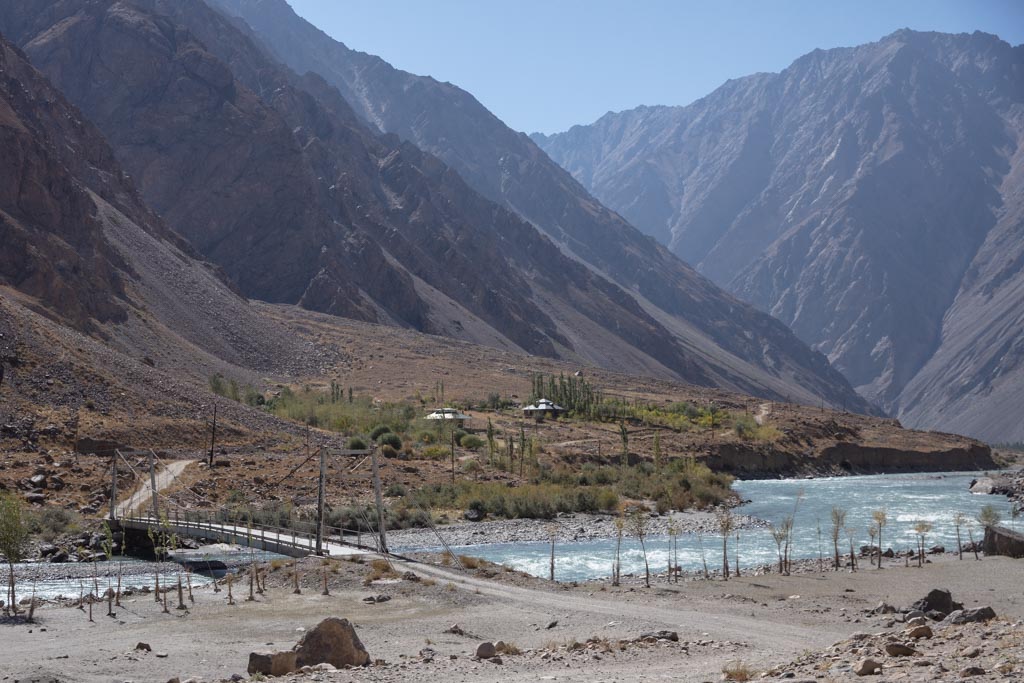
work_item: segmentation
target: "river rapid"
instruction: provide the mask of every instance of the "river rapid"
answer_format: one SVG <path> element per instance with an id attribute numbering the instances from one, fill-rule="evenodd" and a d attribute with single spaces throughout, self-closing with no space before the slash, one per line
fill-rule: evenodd
<path id="1" fill-rule="evenodd" d="M 974 518 L 984 505 L 994 505 L 1007 525 L 1010 520 L 1010 502 L 1003 496 L 970 494 L 969 483 L 980 475 L 972 472 L 897 474 L 798 479 L 736 481 L 733 488 L 747 502 L 737 512 L 778 525 L 788 515 L 794 515 L 794 558 L 818 558 L 820 525 L 820 551 L 827 560 L 832 554 L 831 513 L 833 505 L 845 509 L 855 548 L 871 543 L 868 531 L 874 510 L 885 510 L 888 522 L 883 531 L 883 546 L 898 551 L 915 548 L 918 539 L 913 527 L 920 520 L 933 525 L 925 539 L 928 548 L 939 544 L 951 551 L 957 549 L 953 515 L 963 511 L 976 540 L 983 534 Z M 604 538 L 556 544 L 556 580 L 575 581 L 609 577 L 615 549 L 615 538 Z M 551 548 L 548 542 L 473 545 L 458 547 L 454 551 L 510 566 L 540 577 L 548 577 Z M 688 533 L 678 536 L 678 562 L 685 572 L 702 568 L 702 552 L 711 570 L 721 565 L 722 538 L 714 531 L 702 534 Z M 777 548 L 768 528 L 754 526 L 740 532 L 739 551 L 741 566 L 748 568 L 777 562 Z M 651 571 L 662 572 L 668 569 L 670 538 L 666 535 L 653 535 L 645 540 Z M 636 539 L 627 537 L 623 542 L 622 574 L 644 572 L 644 553 Z M 850 552 L 845 530 L 840 539 L 840 552 Z M 735 535 L 729 539 L 730 564 L 734 559 Z M 968 528 L 962 530 L 962 542 L 968 543 Z"/>

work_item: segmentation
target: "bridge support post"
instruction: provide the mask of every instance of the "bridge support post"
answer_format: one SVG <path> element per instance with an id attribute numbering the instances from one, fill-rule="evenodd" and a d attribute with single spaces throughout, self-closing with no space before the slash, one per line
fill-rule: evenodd
<path id="1" fill-rule="evenodd" d="M 155 453 L 150 449 L 149 454 L 150 483 L 152 495 L 152 507 L 154 520 L 159 519 L 158 510 L 158 493 L 156 485 L 155 468 Z"/>
<path id="2" fill-rule="evenodd" d="M 112 478 L 110 504 L 109 514 L 109 518 L 112 522 L 116 519 L 117 489 L 118 466 L 117 462 L 119 455 L 118 451 L 115 449 L 112 456 Z"/>

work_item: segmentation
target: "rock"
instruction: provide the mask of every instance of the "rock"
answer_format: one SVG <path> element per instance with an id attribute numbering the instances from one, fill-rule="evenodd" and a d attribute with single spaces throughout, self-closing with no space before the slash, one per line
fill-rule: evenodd
<path id="1" fill-rule="evenodd" d="M 546 625 L 546 629 L 551 629 L 557 626 L 558 624 L 558 620 L 554 620 L 550 622 Z"/>
<path id="2" fill-rule="evenodd" d="M 911 609 L 918 610 L 927 613 L 931 611 L 935 611 L 942 612 L 944 615 L 963 608 L 962 604 L 953 601 L 951 594 L 948 590 L 934 589 L 928 593 L 926 597 L 912 604 Z"/>
<path id="3" fill-rule="evenodd" d="M 48 558 L 48 561 L 52 563 L 65 563 L 69 561 L 69 554 L 63 550 L 59 550 L 58 552 Z"/>
<path id="4" fill-rule="evenodd" d="M 891 656 L 901 657 L 904 656 L 911 656 L 916 654 L 916 650 L 902 643 L 887 643 L 884 648 L 886 653 Z"/>
<path id="5" fill-rule="evenodd" d="M 418 575 L 411 571 L 407 571 L 403 573 L 402 578 L 404 581 L 415 582 L 420 582 L 421 578 Z"/>
<path id="6" fill-rule="evenodd" d="M 983 477 L 972 481 L 969 489 L 971 493 L 987 495 L 992 494 L 995 484 L 994 480 L 989 477 Z"/>
<path id="7" fill-rule="evenodd" d="M 28 503 L 33 504 L 42 504 L 45 502 L 46 498 L 45 494 L 41 492 L 29 492 L 24 494 L 24 498 Z"/>
<path id="8" fill-rule="evenodd" d="M 980 647 L 976 646 L 969 648 L 960 654 L 965 658 L 975 658 L 981 655 L 982 651 Z"/>
<path id="9" fill-rule="evenodd" d="M 297 658 L 298 654 L 294 651 L 282 651 L 278 652 L 254 652 L 250 653 L 247 671 L 250 675 L 259 674 L 271 676 L 282 676 L 298 670 Z"/>
<path id="10" fill-rule="evenodd" d="M 897 612 L 897 609 L 893 606 L 883 601 L 878 604 L 873 610 L 873 614 L 892 614 Z"/>
<path id="11" fill-rule="evenodd" d="M 332 617 L 323 620 L 314 628 L 305 634 L 294 649 L 298 667 L 326 662 L 338 668 L 349 666 L 365 666 L 370 664 L 371 659 L 348 619 Z"/>
<path id="12" fill-rule="evenodd" d="M 922 616 L 918 616 L 911 619 L 907 619 L 906 622 L 908 626 L 916 626 L 927 625 L 927 621 L 926 617 Z"/>
<path id="13" fill-rule="evenodd" d="M 971 666 L 963 669 L 959 672 L 959 676 L 962 678 L 972 677 L 973 676 L 983 675 L 987 672 L 983 668 L 976 666 Z"/>
<path id="14" fill-rule="evenodd" d="M 160 658 L 166 658 L 169 656 L 168 653 L 164 652 L 157 652 L 156 654 L 155 652 L 155 657 Z"/>
<path id="15" fill-rule="evenodd" d="M 887 548 L 882 554 L 883 557 L 888 558 L 894 558 L 895 554 L 892 548 Z"/>
<path id="16" fill-rule="evenodd" d="M 59 549 L 56 545 L 49 543 L 44 543 L 39 546 L 39 553 L 41 557 L 48 557 L 52 556 L 57 553 Z"/>
<path id="17" fill-rule="evenodd" d="M 494 643 L 486 641 L 479 644 L 476 650 L 476 656 L 481 659 L 490 659 L 498 655 Z"/>
<path id="18" fill-rule="evenodd" d="M 911 610 L 906 613 L 905 618 L 908 623 L 913 619 L 918 618 L 924 618 L 925 616 L 924 612 L 919 610 Z"/>
<path id="19" fill-rule="evenodd" d="M 881 669 L 881 664 L 872 658 L 866 658 L 857 662 L 853 668 L 853 673 L 859 676 L 871 675 L 877 672 Z"/>
<path id="20" fill-rule="evenodd" d="M 147 643 L 143 642 L 138 642 L 134 648 L 136 651 L 140 651 L 151 652 L 152 650 L 151 646 Z"/>
<path id="21" fill-rule="evenodd" d="M 464 519 L 468 521 L 474 522 L 478 522 L 483 520 L 485 516 L 485 512 L 483 510 L 476 508 L 470 508 L 465 511 L 463 515 Z"/>
<path id="22" fill-rule="evenodd" d="M 928 553 L 933 555 L 944 554 L 945 552 L 945 547 L 941 545 L 937 545 L 932 547 L 928 550 Z"/>
<path id="23" fill-rule="evenodd" d="M 931 638 L 933 637 L 933 632 L 930 626 L 926 625 L 919 625 L 911 628 L 906 633 L 907 637 L 914 639 Z"/>
<path id="24" fill-rule="evenodd" d="M 943 611 L 937 610 L 931 610 L 926 613 L 926 617 L 934 621 L 940 622 L 946 618 L 947 613 Z"/>
<path id="25" fill-rule="evenodd" d="M 996 614 L 992 608 L 988 606 L 964 610 L 958 610 L 951 613 L 946 617 L 945 621 L 954 624 L 961 624 L 979 622 L 985 622 L 990 620 L 996 618 Z"/>
<path id="26" fill-rule="evenodd" d="M 986 555 L 1002 555 L 1015 558 L 1024 558 L 1024 534 L 1001 526 L 994 526 L 985 528 L 985 534 L 982 543 L 982 548 Z"/>
<path id="27" fill-rule="evenodd" d="M 640 639 L 643 640 L 668 640 L 674 642 L 678 642 L 679 639 L 677 631 L 660 630 L 653 632 L 648 632 L 641 634 Z"/>
<path id="28" fill-rule="evenodd" d="M 495 656 L 491 658 L 490 657 L 489 661 L 494 664 L 498 665 L 502 665 L 503 661 L 501 657 L 499 656 Z"/>

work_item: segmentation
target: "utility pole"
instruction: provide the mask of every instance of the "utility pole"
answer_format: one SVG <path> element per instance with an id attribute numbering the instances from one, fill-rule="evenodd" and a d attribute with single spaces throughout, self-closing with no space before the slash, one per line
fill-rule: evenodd
<path id="1" fill-rule="evenodd" d="M 152 493 L 152 507 L 154 520 L 159 519 L 158 510 L 158 498 L 155 473 L 155 453 L 150 449 L 149 454 L 150 484 Z"/>
<path id="2" fill-rule="evenodd" d="M 116 449 L 113 451 L 112 462 L 112 480 L 110 502 L 109 519 L 112 521 L 116 519 L 117 491 L 117 484 L 118 468 L 117 461 L 120 453 Z"/>
<path id="3" fill-rule="evenodd" d="M 217 406 L 215 402 L 213 405 L 213 416 L 211 438 L 211 442 L 209 454 L 209 466 L 213 468 L 214 460 L 214 456 L 217 420 Z"/>
<path id="4" fill-rule="evenodd" d="M 387 553 L 386 534 L 383 504 L 376 449 L 371 446 L 371 458 L 373 482 L 376 502 L 378 521 L 378 526 L 380 541 L 380 548 L 383 553 Z"/>
<path id="5" fill-rule="evenodd" d="M 319 556 L 323 555 L 322 545 L 323 541 L 324 508 L 326 465 L 326 449 L 321 447 L 319 450 L 319 474 L 316 525 L 316 540 L 315 553 Z"/>

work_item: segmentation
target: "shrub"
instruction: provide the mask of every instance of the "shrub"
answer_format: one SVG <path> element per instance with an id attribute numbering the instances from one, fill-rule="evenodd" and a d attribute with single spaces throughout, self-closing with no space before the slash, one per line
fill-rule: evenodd
<path id="1" fill-rule="evenodd" d="M 382 456 L 389 459 L 398 457 L 399 453 L 396 449 L 389 445 L 386 444 L 381 447 L 381 452 Z"/>
<path id="2" fill-rule="evenodd" d="M 389 446 L 396 451 L 402 448 L 402 441 L 399 435 L 389 432 L 387 432 L 380 435 L 378 439 L 379 443 L 383 445 Z"/>
<path id="3" fill-rule="evenodd" d="M 407 490 L 401 483 L 393 482 L 388 486 L 384 492 L 384 495 L 390 497 L 402 497 L 407 495 Z"/>
<path id="4" fill-rule="evenodd" d="M 468 435 L 467 431 L 460 429 L 456 429 L 454 432 L 454 440 L 456 444 L 461 444 L 462 439 Z"/>
<path id="5" fill-rule="evenodd" d="M 371 431 L 369 435 L 371 440 L 377 440 L 384 434 L 390 433 L 393 431 L 389 426 L 381 424 L 374 427 Z"/>
<path id="6" fill-rule="evenodd" d="M 429 446 L 423 450 L 421 454 L 424 459 L 433 460 L 444 460 L 450 456 L 450 452 L 449 448 L 434 445 L 436 446 Z"/>
<path id="7" fill-rule="evenodd" d="M 472 450 L 477 450 L 483 446 L 484 442 L 480 437 L 471 434 L 467 434 L 460 439 L 459 444 L 463 447 Z"/>
<path id="8" fill-rule="evenodd" d="M 366 442 L 362 438 L 354 437 L 349 439 L 347 444 L 347 448 L 351 450 L 365 450 L 367 447 Z"/>
<path id="9" fill-rule="evenodd" d="M 46 508 L 36 514 L 30 515 L 27 520 L 29 529 L 32 533 L 40 535 L 45 541 L 50 542 L 64 534 L 79 531 L 81 519 L 79 514 L 73 511 L 57 508 Z"/>

